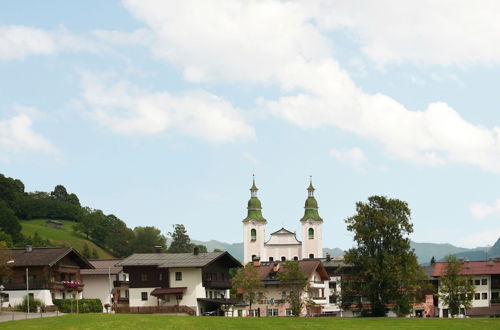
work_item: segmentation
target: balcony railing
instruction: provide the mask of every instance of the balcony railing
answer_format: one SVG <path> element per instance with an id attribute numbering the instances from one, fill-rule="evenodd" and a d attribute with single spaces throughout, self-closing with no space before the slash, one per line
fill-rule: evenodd
<path id="1" fill-rule="evenodd" d="M 47 289 L 47 286 L 45 281 L 41 280 L 30 280 L 29 283 L 29 290 L 34 290 Z M 20 282 L 14 282 L 12 283 L 8 283 L 4 284 L 5 289 L 3 290 L 26 290 L 27 286 L 26 287 L 26 283 Z"/>
<path id="2" fill-rule="evenodd" d="M 233 286 L 232 285 L 231 281 L 227 280 L 206 280 L 203 282 L 203 286 L 207 288 L 225 289 L 229 289 Z"/>
<path id="3" fill-rule="evenodd" d="M 113 282 L 113 287 L 117 288 L 120 287 L 128 287 L 130 283 L 129 281 L 122 281 L 116 280 L 114 281 Z"/>

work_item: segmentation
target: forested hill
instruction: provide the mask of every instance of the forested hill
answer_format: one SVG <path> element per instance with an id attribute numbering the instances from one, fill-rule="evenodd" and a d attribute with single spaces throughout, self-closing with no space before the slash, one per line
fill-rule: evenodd
<path id="1" fill-rule="evenodd" d="M 81 205 L 77 195 L 73 193 L 69 193 L 63 185 L 57 185 L 52 192 L 26 192 L 24 184 L 21 180 L 7 177 L 0 173 L 0 241 L 9 247 L 16 246 L 32 245 L 36 247 L 56 245 L 74 245 L 76 241 L 68 243 L 52 237 L 51 231 L 39 230 L 24 230 L 21 221 L 23 221 L 24 227 L 37 228 L 34 221 L 30 227 L 28 222 L 37 219 L 43 219 L 36 223 L 45 222 L 49 219 L 71 221 L 73 224 L 71 232 L 73 238 L 78 237 L 89 240 L 92 244 L 87 244 L 88 249 L 84 250 L 84 245 L 80 246 L 81 253 L 88 257 L 95 256 L 97 248 L 91 247 L 95 244 L 100 250 L 105 251 L 96 255 L 104 256 L 125 257 L 134 252 L 153 252 L 155 244 L 166 248 L 166 238 L 162 235 L 160 230 L 154 227 L 144 227 L 128 228 L 124 221 L 112 214 L 105 214 L 102 210 L 94 209 Z"/>

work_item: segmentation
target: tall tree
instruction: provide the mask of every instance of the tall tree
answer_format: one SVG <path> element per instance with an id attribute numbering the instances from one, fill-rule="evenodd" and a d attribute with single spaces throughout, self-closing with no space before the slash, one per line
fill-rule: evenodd
<path id="1" fill-rule="evenodd" d="M 254 267 L 252 263 L 247 263 L 244 267 L 237 270 L 236 274 L 233 278 L 233 286 L 236 290 L 236 292 L 242 294 L 243 301 L 249 304 L 249 311 L 253 310 L 252 309 L 252 305 L 255 304 L 265 290 L 264 283 L 260 280 L 258 272 L 256 267 Z"/>
<path id="2" fill-rule="evenodd" d="M 294 316 L 299 316 L 301 312 L 304 305 L 303 295 L 308 289 L 308 282 L 307 278 L 301 269 L 298 261 L 287 261 L 282 264 L 281 268 L 278 274 L 278 277 L 280 282 L 280 286 L 283 290 L 287 292 L 286 299 L 290 306 Z"/>
<path id="3" fill-rule="evenodd" d="M 135 236 L 131 241 L 132 253 L 150 253 L 154 252 L 154 246 L 161 246 L 164 250 L 166 247 L 166 238 L 162 235 L 160 230 L 152 226 L 148 226 L 144 227 L 135 227 L 133 231 Z"/>
<path id="4" fill-rule="evenodd" d="M 10 277 L 12 273 L 9 262 L 11 259 L 7 244 L 5 242 L 1 241 L 0 242 L 0 284 L 3 283 L 7 283 L 7 282 Z"/>
<path id="5" fill-rule="evenodd" d="M 174 230 L 166 235 L 171 237 L 172 241 L 169 247 L 168 252 L 173 253 L 185 253 L 192 252 L 194 247 L 191 243 L 190 239 L 185 228 L 183 224 L 174 224 L 173 226 Z"/>
<path id="6" fill-rule="evenodd" d="M 68 201 L 68 193 L 65 187 L 61 185 L 57 185 L 54 189 L 50 194 L 53 199 L 60 201 Z"/>
<path id="7" fill-rule="evenodd" d="M 371 196 L 367 203 L 359 202 L 356 205 L 357 214 L 346 219 L 347 229 L 354 233 L 354 239 L 357 245 L 345 253 L 345 263 L 352 264 L 357 271 L 350 275 L 348 280 L 341 284 L 346 296 L 352 297 L 357 295 L 357 301 L 350 301 L 344 297 L 343 301 L 345 307 L 356 303 L 361 307 L 360 300 L 361 296 L 368 299 L 371 305 L 367 314 L 375 317 L 386 315 L 389 305 L 395 306 L 394 311 L 401 316 L 409 313 L 417 291 L 425 279 L 423 271 L 418 264 L 416 255 L 410 246 L 409 234 L 413 232 L 413 226 L 410 221 L 411 212 L 406 202 L 381 196 Z"/>
<path id="8" fill-rule="evenodd" d="M 470 278 L 466 276 L 461 276 L 461 263 L 455 256 L 449 255 L 446 259 L 446 270 L 445 275 L 440 278 L 439 283 L 439 297 L 445 306 L 447 305 L 452 316 L 459 314 L 461 306 L 466 309 L 471 307 L 475 291 L 475 288 Z"/>
<path id="9" fill-rule="evenodd" d="M 21 226 L 19 220 L 12 209 L 8 205 L 5 201 L 0 200 L 0 230 L 11 236 L 12 239 L 15 243 L 21 239 Z"/>
<path id="10" fill-rule="evenodd" d="M 97 222 L 98 224 L 99 219 L 103 217 L 102 210 L 99 214 L 96 209 L 94 210 L 88 207 L 84 207 L 81 211 L 81 218 L 79 222 L 74 226 L 75 230 L 76 230 L 86 235 L 86 238 L 89 239 L 91 234 L 96 230 Z"/>

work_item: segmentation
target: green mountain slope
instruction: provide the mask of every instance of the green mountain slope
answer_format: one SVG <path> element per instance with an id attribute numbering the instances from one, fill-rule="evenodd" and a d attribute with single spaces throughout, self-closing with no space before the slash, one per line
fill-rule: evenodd
<path id="1" fill-rule="evenodd" d="M 46 219 L 38 219 L 34 220 L 20 221 L 22 228 L 22 234 L 26 236 L 33 236 L 37 232 L 40 237 L 44 239 L 48 239 L 53 246 L 65 246 L 74 248 L 81 253 L 83 250 L 85 242 L 91 250 L 96 249 L 99 258 L 114 258 L 111 254 L 97 246 L 92 242 L 88 240 L 83 236 L 73 230 L 74 222 L 70 221 L 58 220 L 64 226 L 60 229 L 53 228 L 46 225 Z"/>

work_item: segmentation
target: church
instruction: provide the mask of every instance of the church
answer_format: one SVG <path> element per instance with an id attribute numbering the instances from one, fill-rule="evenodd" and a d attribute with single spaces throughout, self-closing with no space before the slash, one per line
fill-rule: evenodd
<path id="1" fill-rule="evenodd" d="M 251 195 L 247 209 L 248 210 L 247 217 L 243 220 L 244 264 L 254 260 L 267 261 L 276 261 L 297 260 L 317 258 L 322 258 L 322 225 L 323 221 L 318 212 L 318 204 L 314 196 L 315 189 L 312 184 L 312 178 L 307 189 L 308 195 L 305 204 L 305 209 L 304 216 L 300 219 L 301 229 L 301 240 L 297 239 L 296 234 L 284 228 L 270 234 L 270 238 L 266 241 L 265 229 L 268 221 L 262 216 L 262 206 L 260 201 L 257 196 L 258 189 L 255 184 L 255 177 L 252 186 L 250 189 Z"/>

